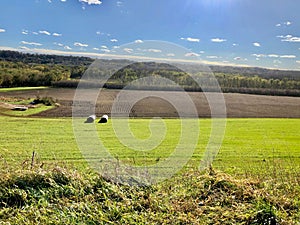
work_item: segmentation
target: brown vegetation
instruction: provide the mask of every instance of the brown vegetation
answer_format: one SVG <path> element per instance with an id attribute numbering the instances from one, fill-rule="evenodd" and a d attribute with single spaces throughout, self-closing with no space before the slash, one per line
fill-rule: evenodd
<path id="1" fill-rule="evenodd" d="M 228 117 L 237 118 L 249 117 L 274 118 L 300 118 L 300 112 L 299 108 L 300 104 L 300 98 L 296 97 L 271 96 L 255 95 L 231 93 L 224 93 L 224 97 L 226 102 L 227 114 Z M 38 116 L 53 117 L 68 117 L 72 116 L 72 108 L 73 100 L 76 89 L 63 89 L 49 88 L 51 89 L 39 90 L 20 91 L 1 93 L 0 97 L 36 98 L 36 96 L 45 97 L 50 97 L 56 100 L 61 106 L 41 113 Z M 178 113 L 172 105 L 164 100 L 156 97 L 148 97 L 136 103 L 131 110 L 130 116 L 135 117 L 178 117 Z M 110 115 L 113 102 L 116 100 L 119 90 L 102 90 L 97 101 L 95 112 L 98 115 L 106 114 Z M 189 93 L 197 108 L 199 117 L 210 117 L 210 109 L 204 93 L 194 92 Z M 87 90 L 87 100 L 84 104 L 92 108 L 93 104 L 89 99 L 92 94 L 92 90 Z M 167 92 L 174 96 L 178 95 L 180 96 L 178 92 Z M 131 91 L 135 93 L 139 91 Z M 155 92 L 159 94 L 163 92 Z"/>

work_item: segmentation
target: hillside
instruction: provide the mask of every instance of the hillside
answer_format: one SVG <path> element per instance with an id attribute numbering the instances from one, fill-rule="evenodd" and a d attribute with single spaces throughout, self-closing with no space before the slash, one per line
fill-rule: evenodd
<path id="1" fill-rule="evenodd" d="M 98 175 L 90 173 L 81 174 L 76 171 L 70 171 L 57 167 L 51 170 L 22 171 L 22 173 L 8 174 L 1 178 L 0 193 L 0 208 L 2 212 L 0 220 L 8 224 L 97 224 L 237 224 L 294 224 L 299 217 L 299 204 L 294 199 L 299 191 L 287 194 L 285 188 L 292 188 L 287 185 L 270 184 L 252 179 L 239 180 L 223 173 L 212 171 L 204 173 L 193 171 L 174 178 L 162 184 L 151 186 L 131 186 L 114 183 Z M 276 193 L 269 195 L 273 191 L 276 187 Z"/>
<path id="2" fill-rule="evenodd" d="M 22 62 L 28 64 L 58 64 L 68 66 L 76 66 L 80 65 L 89 66 L 94 60 L 94 59 L 87 57 L 69 56 L 55 55 L 35 54 L 25 53 L 14 51 L 10 51 L 2 50 L 0 53 L 0 61 L 18 62 Z M 248 76 L 252 76 L 256 75 L 260 77 L 266 78 L 281 79 L 283 78 L 300 80 L 300 71 L 290 70 L 280 70 L 263 68 L 255 67 L 239 67 L 227 66 L 209 65 L 210 69 L 215 73 L 238 74 Z"/>
<path id="3" fill-rule="evenodd" d="M 10 51 L 0 51 L 0 87 L 44 86 L 67 87 L 71 87 L 76 88 L 84 73 L 94 61 L 92 58 L 84 57 L 32 54 Z M 267 95 L 300 96 L 300 71 L 278 70 L 274 70 L 262 68 L 239 67 L 219 66 L 209 66 L 213 73 L 208 74 L 198 65 L 183 65 L 188 67 L 199 80 L 207 82 L 203 84 L 208 90 L 214 91 L 214 79 L 216 78 L 223 92 L 258 94 Z M 152 88 L 162 90 L 174 90 L 171 84 L 162 83 L 162 77 L 172 81 L 179 85 L 187 91 L 192 91 L 201 92 L 202 88 L 192 79 L 190 75 L 174 66 L 163 63 L 146 62 L 140 63 L 124 60 L 107 60 L 101 59 L 98 64 L 105 65 L 100 68 L 94 68 L 93 77 L 88 77 L 94 80 L 86 85 L 92 85 L 96 87 L 94 83 L 100 83 L 100 85 L 110 89 L 120 89 L 139 78 L 150 77 L 152 84 L 144 84 L 140 83 L 138 87 L 133 88 L 146 89 Z M 101 79 L 111 73 L 109 80 L 102 83 Z M 115 72 L 116 66 L 122 68 Z M 123 68 L 122 65 L 128 65 Z"/>

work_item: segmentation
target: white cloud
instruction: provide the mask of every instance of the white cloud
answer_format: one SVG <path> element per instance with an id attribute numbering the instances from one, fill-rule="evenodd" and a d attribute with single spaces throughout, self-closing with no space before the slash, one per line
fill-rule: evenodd
<path id="1" fill-rule="evenodd" d="M 289 26 L 293 23 L 289 22 L 291 21 L 287 21 L 283 23 L 286 25 Z"/>
<path id="2" fill-rule="evenodd" d="M 290 35 L 284 35 L 286 36 L 282 35 L 276 36 L 279 38 L 281 38 L 281 41 L 286 42 L 300 42 L 300 37 L 295 37 L 289 34 Z"/>
<path id="3" fill-rule="evenodd" d="M 300 61 L 298 60 L 295 62 L 300 64 Z"/>
<path id="4" fill-rule="evenodd" d="M 99 51 L 101 49 L 97 48 L 93 48 L 93 50 Z"/>
<path id="5" fill-rule="evenodd" d="M 37 35 L 39 34 L 36 32 L 32 32 L 32 34 Z"/>
<path id="6" fill-rule="evenodd" d="M 129 48 L 124 48 L 123 50 L 128 53 L 132 53 L 133 51 L 133 49 Z"/>
<path id="7" fill-rule="evenodd" d="M 255 43 L 254 41 L 253 46 L 258 47 L 262 46 L 259 44 L 261 43 L 256 42 Z"/>
<path id="8" fill-rule="evenodd" d="M 68 50 L 72 50 L 72 48 L 68 46 L 64 46 L 64 49 Z"/>
<path id="9" fill-rule="evenodd" d="M 52 35 L 58 37 L 63 35 L 58 33 L 53 33 Z"/>
<path id="10" fill-rule="evenodd" d="M 269 54 L 268 57 L 273 58 L 278 58 L 280 56 L 276 54 Z"/>
<path id="11" fill-rule="evenodd" d="M 99 5 L 103 3 L 99 0 L 79 0 L 79 2 L 86 3 L 89 5 Z"/>
<path id="12" fill-rule="evenodd" d="M 6 32 L 6 30 L 4 29 L 0 29 L 0 33 Z"/>
<path id="13" fill-rule="evenodd" d="M 101 49 L 101 51 L 106 53 L 110 53 L 110 50 L 105 48 L 103 49 Z"/>
<path id="14" fill-rule="evenodd" d="M 28 35 L 29 33 L 29 31 L 27 30 L 22 30 L 22 34 L 24 35 Z"/>
<path id="15" fill-rule="evenodd" d="M 218 38 L 214 38 L 210 39 L 212 42 L 216 42 L 219 43 L 227 41 L 226 39 Z"/>
<path id="16" fill-rule="evenodd" d="M 236 57 L 233 59 L 237 61 L 243 59 L 240 57 Z"/>
<path id="17" fill-rule="evenodd" d="M 112 39 L 109 41 L 114 42 L 118 42 L 118 40 L 116 39 Z"/>
<path id="18" fill-rule="evenodd" d="M 99 35 L 105 35 L 109 37 L 110 35 L 111 37 L 111 34 L 99 31 L 96 31 L 96 34 Z"/>
<path id="19" fill-rule="evenodd" d="M 117 7 L 121 7 L 123 4 L 123 2 L 121 1 L 117 1 Z"/>
<path id="20" fill-rule="evenodd" d="M 205 51 L 201 51 L 198 53 L 203 54 L 205 53 Z"/>
<path id="21" fill-rule="evenodd" d="M 136 40 L 133 42 L 138 43 L 143 43 L 143 41 L 141 40 Z"/>
<path id="22" fill-rule="evenodd" d="M 181 40 L 185 40 L 191 42 L 200 42 L 200 39 L 198 38 L 194 38 L 188 37 L 186 38 L 181 38 Z"/>
<path id="23" fill-rule="evenodd" d="M 207 56 L 207 58 L 212 59 L 216 59 L 220 57 L 216 56 Z"/>
<path id="24" fill-rule="evenodd" d="M 282 41 L 291 42 L 300 42 L 300 37 L 291 37 L 287 38 L 282 40 Z"/>
<path id="25" fill-rule="evenodd" d="M 176 55 L 173 53 L 168 53 L 167 56 L 170 57 L 174 57 Z"/>
<path id="26" fill-rule="evenodd" d="M 157 49 L 148 49 L 148 52 L 152 52 L 157 53 L 163 52 L 161 50 Z"/>
<path id="27" fill-rule="evenodd" d="M 193 38 L 190 37 L 186 38 L 187 41 L 192 42 L 200 42 L 200 39 L 198 38 Z"/>
<path id="28" fill-rule="evenodd" d="M 199 57 L 200 55 L 196 53 L 192 52 L 188 53 L 187 54 L 186 52 L 185 57 Z"/>
<path id="29" fill-rule="evenodd" d="M 28 50 L 32 53 L 46 54 L 65 55 L 84 56 L 96 58 L 103 57 L 103 53 L 90 52 L 84 51 L 70 51 L 58 50 L 48 49 L 36 48 L 32 48 Z M 226 63 L 223 63 L 223 60 L 218 62 L 214 61 L 203 60 L 200 62 L 210 65 L 216 65 L 237 66 L 234 63 L 226 61 Z M 180 59 L 175 59 L 173 58 L 169 60 L 171 60 L 174 62 L 182 63 L 191 62 L 199 63 L 199 59 L 193 60 L 195 59 L 186 59 L 188 58 Z M 138 56 L 131 54 L 133 55 L 128 55 L 128 60 L 136 61 L 140 60 L 140 56 Z M 0 49 L 6 50 L 12 50 L 17 51 L 21 49 L 19 48 L 13 48 L 2 46 L 0 46 Z M 108 56 L 107 54 L 107 59 L 111 59 L 115 58 L 116 59 L 120 59 L 120 55 L 109 54 Z M 156 58 L 151 57 L 147 57 L 145 58 L 152 61 L 155 60 L 161 60 L 161 62 L 165 62 L 165 59 L 161 58 L 162 59 L 155 57 Z M 249 65 L 245 64 L 240 64 L 239 62 L 239 66 L 244 67 L 249 67 Z"/>
<path id="30" fill-rule="evenodd" d="M 21 44 L 28 45 L 41 46 L 43 45 L 41 43 L 31 42 L 21 41 Z"/>
<path id="31" fill-rule="evenodd" d="M 65 46 L 61 43 L 54 42 L 54 44 L 58 46 L 62 47 Z"/>
<path id="32" fill-rule="evenodd" d="M 265 54 L 253 54 L 251 55 L 257 58 L 263 57 L 267 57 L 266 56 Z"/>
<path id="33" fill-rule="evenodd" d="M 189 38 L 185 39 L 190 42 L 200 42 L 200 39 L 196 38 L 187 37 Z"/>
<path id="34" fill-rule="evenodd" d="M 289 34 L 290 35 L 284 35 L 286 36 L 282 35 L 276 36 L 283 39 L 285 39 L 292 38 L 293 36 Z"/>
<path id="35" fill-rule="evenodd" d="M 280 58 L 296 58 L 296 56 L 294 55 L 281 55 Z"/>
<path id="36" fill-rule="evenodd" d="M 68 0 L 61 0 L 61 2 L 66 2 Z"/>
<path id="37" fill-rule="evenodd" d="M 40 34 L 51 35 L 51 33 L 45 30 L 40 30 L 39 32 Z"/>
<path id="38" fill-rule="evenodd" d="M 211 41 L 214 42 L 219 43 L 228 41 L 226 39 L 216 38 L 212 38 Z"/>
<path id="39" fill-rule="evenodd" d="M 88 47 L 88 44 L 84 44 L 79 42 L 75 42 L 74 45 L 74 46 L 81 47 Z"/>
<path id="40" fill-rule="evenodd" d="M 26 50 L 26 51 L 31 49 L 25 46 L 20 46 L 19 49 Z"/>
<path id="41" fill-rule="evenodd" d="M 253 54 L 251 55 L 257 58 L 267 57 L 272 58 L 296 58 L 296 56 L 294 55 L 286 55 L 270 54 L 267 55 L 263 54 Z"/>
<path id="42" fill-rule="evenodd" d="M 108 47 L 106 45 L 102 45 L 101 48 L 107 49 Z"/>
<path id="43" fill-rule="evenodd" d="M 292 22 L 291 21 L 287 21 L 285 22 L 276 24 L 275 26 L 278 27 L 284 26 L 288 26 L 292 25 Z"/>

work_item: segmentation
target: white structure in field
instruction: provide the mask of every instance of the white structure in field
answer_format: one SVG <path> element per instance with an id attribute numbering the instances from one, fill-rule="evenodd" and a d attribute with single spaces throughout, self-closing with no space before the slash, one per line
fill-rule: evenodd
<path id="1" fill-rule="evenodd" d="M 85 123 L 93 123 L 96 119 L 96 115 L 91 115 L 86 119 Z"/>
<path id="2" fill-rule="evenodd" d="M 103 115 L 99 121 L 98 123 L 107 123 L 108 121 L 108 115 Z"/>

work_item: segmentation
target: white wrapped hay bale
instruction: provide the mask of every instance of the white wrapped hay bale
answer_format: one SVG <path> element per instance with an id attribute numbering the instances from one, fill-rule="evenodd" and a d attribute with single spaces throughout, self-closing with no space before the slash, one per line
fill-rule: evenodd
<path id="1" fill-rule="evenodd" d="M 85 123 L 93 123 L 96 119 L 96 115 L 91 115 L 86 119 Z"/>
<path id="2" fill-rule="evenodd" d="M 108 115 L 103 115 L 99 121 L 98 123 L 107 123 L 108 121 Z"/>

